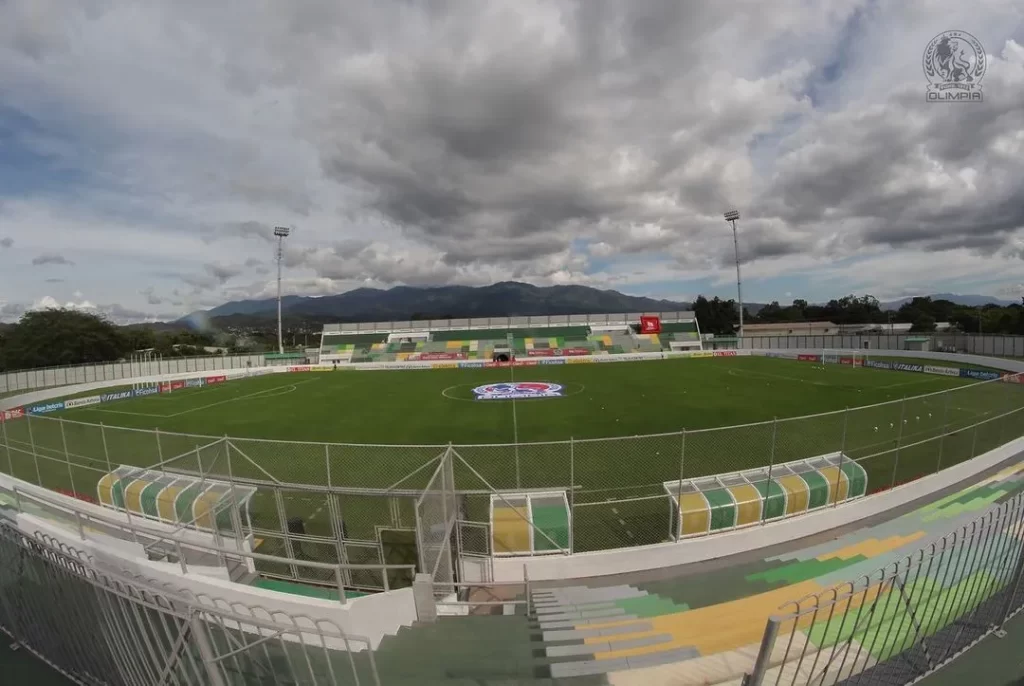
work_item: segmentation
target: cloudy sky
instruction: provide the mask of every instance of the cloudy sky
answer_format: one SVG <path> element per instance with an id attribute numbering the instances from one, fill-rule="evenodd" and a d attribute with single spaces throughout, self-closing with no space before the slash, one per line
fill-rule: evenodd
<path id="1" fill-rule="evenodd" d="M 6 0 L 0 3 L 0 318 L 11 320 L 26 308 L 58 304 L 94 307 L 120 320 L 173 316 L 233 299 L 273 295 L 273 225 L 295 227 L 287 243 L 285 288 L 290 293 L 327 294 L 362 286 L 483 284 L 512 279 L 543 285 L 577 283 L 660 297 L 734 294 L 733 244 L 721 212 L 739 209 L 746 300 L 821 300 L 851 292 L 888 297 L 943 290 L 1020 297 L 1024 273 L 1024 5 L 1018 0 L 735 0 L 724 2 L 673 0 L 373 0 L 170 0 L 141 3 L 112 0 Z M 922 53 L 933 36 L 953 28 L 980 38 L 988 57 L 983 103 L 926 103 Z"/>

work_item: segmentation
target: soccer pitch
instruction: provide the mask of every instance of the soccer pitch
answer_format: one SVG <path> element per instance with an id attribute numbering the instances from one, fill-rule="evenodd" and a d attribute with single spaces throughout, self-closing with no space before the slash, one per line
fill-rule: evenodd
<path id="1" fill-rule="evenodd" d="M 722 357 L 603 364 L 543 365 L 517 368 L 366 371 L 346 370 L 267 375 L 107 404 L 82 407 L 6 425 L 11 469 L 23 479 L 94 495 L 96 483 L 109 466 L 163 464 L 166 469 L 278 483 L 285 491 L 287 517 L 303 517 L 309 534 L 329 537 L 327 496 L 286 490 L 290 483 L 346 489 L 393 489 L 403 496 L 398 514 L 387 514 L 383 498 L 352 492 L 341 496 L 349 538 L 376 540 L 378 525 L 411 523 L 412 492 L 425 487 L 433 460 L 454 443 L 456 488 L 466 492 L 464 518 L 486 522 L 485 494 L 493 490 L 568 489 L 575 507 L 575 550 L 593 550 L 665 540 L 668 514 L 662 482 L 765 466 L 841 450 L 866 468 L 871 493 L 970 458 L 1020 433 L 1019 414 L 978 425 L 1024 404 L 1020 384 L 970 382 L 959 378 L 760 357 Z M 560 384 L 563 397 L 476 401 L 473 388 L 512 380 Z M 255 523 L 267 532 L 282 528 L 272 494 L 262 493 L 253 502 Z"/>

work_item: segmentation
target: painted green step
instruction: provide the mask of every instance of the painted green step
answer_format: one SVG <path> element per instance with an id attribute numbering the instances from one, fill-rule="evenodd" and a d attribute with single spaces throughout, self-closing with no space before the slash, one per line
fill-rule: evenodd
<path id="1" fill-rule="evenodd" d="M 862 555 L 858 555 L 848 559 L 836 558 L 820 561 L 815 559 L 793 563 L 774 569 L 746 576 L 747 582 L 762 581 L 770 584 L 784 581 L 792 584 L 813 579 L 869 559 Z"/>
<path id="2" fill-rule="evenodd" d="M 624 609 L 627 614 L 634 615 L 640 618 L 645 618 L 680 612 L 690 609 L 686 604 L 677 604 L 669 599 L 654 595 L 649 595 L 616 601 L 616 605 Z"/>

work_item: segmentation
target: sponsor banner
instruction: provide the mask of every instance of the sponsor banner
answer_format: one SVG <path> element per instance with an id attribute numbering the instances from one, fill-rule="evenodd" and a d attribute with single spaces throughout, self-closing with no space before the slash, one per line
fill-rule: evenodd
<path id="1" fill-rule="evenodd" d="M 640 316 L 640 334 L 659 334 L 661 331 L 661 327 L 660 318 L 657 316 Z"/>
<path id="2" fill-rule="evenodd" d="M 919 364 L 913 364 L 898 362 L 893 362 L 891 368 L 892 370 L 899 371 L 903 371 L 920 373 L 924 373 L 924 366 Z"/>
<path id="3" fill-rule="evenodd" d="M 472 390 L 477 400 L 507 400 L 563 397 L 563 385 L 545 382 L 530 381 L 528 382 L 505 382 L 478 386 Z"/>
<path id="4" fill-rule="evenodd" d="M 536 366 L 539 364 L 539 360 L 534 359 L 532 360 L 516 360 L 511 363 L 512 366 L 517 367 L 527 367 Z"/>
<path id="5" fill-rule="evenodd" d="M 967 378 L 977 380 L 991 380 L 1000 378 L 1000 373 L 991 371 L 972 369 L 960 369 L 960 376 L 963 378 Z"/>
<path id="6" fill-rule="evenodd" d="M 70 409 L 78 407 L 83 407 L 98 404 L 101 402 L 101 395 L 87 397 L 70 399 L 65 401 L 65 408 Z"/>
<path id="7" fill-rule="evenodd" d="M 713 352 L 713 357 L 733 357 L 737 356 L 737 350 L 718 350 Z"/>
<path id="8" fill-rule="evenodd" d="M 204 382 L 203 378 L 195 378 L 193 379 L 187 379 L 185 382 L 185 387 L 190 388 L 199 387 L 203 386 Z"/>
<path id="9" fill-rule="evenodd" d="M 23 407 L 18 407 L 0 412 L 0 420 L 5 421 L 10 421 L 24 417 L 25 411 Z"/>
<path id="10" fill-rule="evenodd" d="M 427 353 L 422 353 L 414 357 L 410 357 L 409 360 L 420 361 L 451 360 L 464 360 L 468 357 L 466 354 L 461 352 L 457 353 L 437 352 L 429 352 Z"/>
<path id="11" fill-rule="evenodd" d="M 584 357 L 577 357 L 564 360 L 564 363 L 569 364 L 590 364 L 595 362 L 597 360 L 593 359 Z"/>
<path id="12" fill-rule="evenodd" d="M 930 374 L 960 377 L 960 369 L 954 367 L 936 366 L 926 365 L 922 368 L 924 373 Z"/>
<path id="13" fill-rule="evenodd" d="M 457 369 L 459 365 L 453 361 L 449 363 L 432 363 L 430 366 L 431 369 Z"/>
<path id="14" fill-rule="evenodd" d="M 134 397 L 143 397 L 156 394 L 160 392 L 160 388 L 153 386 L 143 387 L 135 390 L 134 392 L 128 391 Z"/>
<path id="15" fill-rule="evenodd" d="M 311 371 L 311 367 L 308 365 L 303 365 L 299 366 L 288 366 L 288 372 L 307 372 Z"/>
<path id="16" fill-rule="evenodd" d="M 223 383 L 227 381 L 227 377 L 224 375 L 219 375 L 217 376 L 213 376 L 205 377 L 204 380 L 206 385 L 210 385 L 214 384 Z"/>
<path id="17" fill-rule="evenodd" d="M 878 369 L 891 370 L 893 369 L 893 363 L 888 361 L 867 360 L 864 364 L 865 367 Z"/>
<path id="18" fill-rule="evenodd" d="M 814 354 L 798 354 L 796 358 L 799 361 L 820 362 L 822 356 Z"/>
<path id="19" fill-rule="evenodd" d="M 44 414 L 62 410 L 66 407 L 64 401 L 57 401 L 55 402 L 43 403 L 31 406 L 27 408 L 28 413 L 33 414 Z"/>
<path id="20" fill-rule="evenodd" d="M 1024 373 L 1018 373 L 1006 372 L 1001 375 L 1001 381 L 1011 383 L 1024 384 Z"/>
<path id="21" fill-rule="evenodd" d="M 170 390 L 179 390 L 185 388 L 185 380 L 180 380 L 176 381 L 170 381 Z"/>
<path id="22" fill-rule="evenodd" d="M 533 349 L 527 350 L 527 357 L 547 357 L 554 356 L 556 349 L 552 349 Z"/>
<path id="23" fill-rule="evenodd" d="M 137 393 L 135 393 L 131 390 L 118 391 L 118 392 L 102 394 L 100 397 L 100 401 L 104 403 L 107 402 L 121 400 L 130 398 Z"/>
<path id="24" fill-rule="evenodd" d="M 588 348 L 580 348 L 565 348 L 561 350 L 561 356 L 584 356 L 591 355 L 592 351 Z"/>
<path id="25" fill-rule="evenodd" d="M 461 362 L 456 365 L 460 368 L 475 368 L 477 369 L 486 367 L 486 363 L 481 361 L 474 361 L 472 362 Z"/>
<path id="26" fill-rule="evenodd" d="M 99 503 L 95 498 L 89 495 L 80 493 L 67 489 L 57 487 L 56 492 L 62 495 L 86 502 L 99 505 Z"/>
<path id="27" fill-rule="evenodd" d="M 716 351 L 699 351 L 697 352 L 689 353 L 687 356 L 691 358 L 710 358 L 716 356 Z M 723 350 L 718 352 L 724 352 Z"/>
<path id="28" fill-rule="evenodd" d="M 559 359 L 542 359 L 537 362 L 541 365 L 562 365 L 568 362 L 578 362 L 578 359 L 571 360 Z"/>

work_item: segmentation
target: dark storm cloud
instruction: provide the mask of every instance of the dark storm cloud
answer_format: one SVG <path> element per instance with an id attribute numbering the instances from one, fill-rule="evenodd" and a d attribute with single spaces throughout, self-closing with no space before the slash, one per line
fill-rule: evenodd
<path id="1" fill-rule="evenodd" d="M 9 237 L 5 237 L 0 240 L 0 248 L 4 248 L 4 249 L 12 247 L 14 243 L 13 239 Z"/>
<path id="2" fill-rule="evenodd" d="M 32 259 L 32 265 L 36 266 L 51 265 L 74 265 L 74 262 L 59 254 L 53 253 L 47 253 Z"/>

